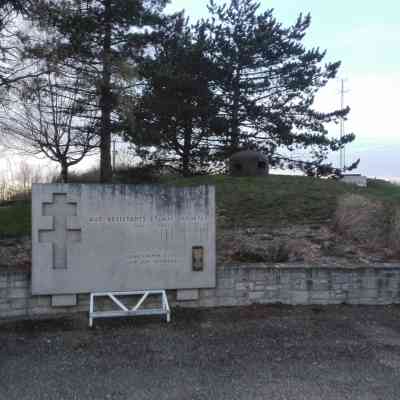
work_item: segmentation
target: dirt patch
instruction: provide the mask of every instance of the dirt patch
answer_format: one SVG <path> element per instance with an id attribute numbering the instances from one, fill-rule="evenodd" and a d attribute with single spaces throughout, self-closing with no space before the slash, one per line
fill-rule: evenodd
<path id="1" fill-rule="evenodd" d="M 30 271 L 31 267 L 31 239 L 28 237 L 22 237 L 24 238 L 6 239 L 0 239 L 0 268 L 6 268 L 16 270 L 26 271 Z"/>
<path id="2" fill-rule="evenodd" d="M 399 252 L 394 251 L 390 244 L 378 246 L 370 246 L 366 243 L 361 243 L 336 230 L 330 225 L 294 225 L 283 227 L 275 227 L 217 230 L 217 265 L 232 263 L 283 263 L 288 262 L 293 263 L 297 262 L 315 266 L 324 266 L 366 264 L 364 265 L 388 262 L 400 262 Z M 25 271 L 29 271 L 31 267 L 31 242 L 29 236 L 24 238 L 0 240 L 0 267 Z M 400 231 L 400 227 L 397 231 L 393 231 L 391 240 L 395 241 Z M 400 220 L 400 213 L 396 218 Z"/>
<path id="3" fill-rule="evenodd" d="M 294 225 L 287 227 L 280 227 L 252 228 L 236 230 L 225 230 L 217 232 L 217 259 L 220 264 L 236 262 L 264 262 L 268 263 L 299 262 L 315 265 L 331 265 L 337 263 L 341 265 L 348 264 L 370 264 L 382 262 L 394 262 L 399 260 L 389 247 L 371 247 L 350 239 L 338 232 L 328 225 L 316 225 Z"/>

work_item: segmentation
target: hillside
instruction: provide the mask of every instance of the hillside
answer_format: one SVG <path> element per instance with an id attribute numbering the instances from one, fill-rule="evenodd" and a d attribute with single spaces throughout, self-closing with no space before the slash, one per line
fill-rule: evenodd
<path id="1" fill-rule="evenodd" d="M 369 265 L 377 262 L 400 261 L 400 210 L 400 187 L 381 181 L 370 181 L 369 188 L 359 188 L 331 180 L 324 180 L 305 177 L 272 175 L 268 177 L 249 178 L 236 178 L 224 176 L 181 178 L 163 178 L 160 184 L 183 186 L 188 185 L 211 184 L 216 186 L 217 220 L 217 264 L 244 262 L 261 262 L 265 263 L 298 262 L 308 265 L 329 266 L 341 266 L 358 264 Z M 30 269 L 30 203 L 18 203 L 7 207 L 0 207 L 0 266 Z M 343 223 L 339 226 L 335 217 L 339 206 Z M 343 199 L 349 200 L 348 205 L 343 208 Z"/>
<path id="2" fill-rule="evenodd" d="M 400 187 L 380 180 L 371 180 L 368 188 L 359 188 L 351 185 L 347 185 L 333 180 L 317 179 L 301 176 L 271 175 L 267 177 L 246 177 L 242 178 L 222 176 L 209 176 L 184 179 L 166 179 L 167 184 L 185 185 L 212 184 L 216 186 L 217 222 L 219 228 L 258 227 L 269 225 L 308 224 L 318 224 L 327 222 L 332 218 L 337 204 L 338 198 L 344 194 L 353 193 L 400 204 Z"/>
<path id="3" fill-rule="evenodd" d="M 330 180 L 315 179 L 307 177 L 272 175 L 268 177 L 256 177 L 236 178 L 224 176 L 210 176 L 187 178 L 163 178 L 162 184 L 182 186 L 187 185 L 212 184 L 216 186 L 217 218 L 218 229 L 246 228 L 260 228 L 268 226 L 274 226 L 298 224 L 322 224 L 328 222 L 332 217 L 336 208 L 338 198 L 342 195 L 348 193 L 360 194 L 390 202 L 400 204 L 400 186 L 376 180 L 370 181 L 369 188 L 359 188 Z M 0 237 L 24 236 L 30 234 L 30 203 L 18 203 L 12 206 L 0 207 Z"/>
<path id="4" fill-rule="evenodd" d="M 24 202 L 18 202 L 12 205 L 0 206 L 0 238 L 5 237 L 17 237 L 30 235 L 31 225 L 31 220 L 30 203 Z"/>

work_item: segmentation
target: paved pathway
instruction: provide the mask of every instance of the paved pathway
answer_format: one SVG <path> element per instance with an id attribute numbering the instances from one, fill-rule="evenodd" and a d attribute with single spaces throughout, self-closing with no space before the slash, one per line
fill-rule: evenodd
<path id="1" fill-rule="evenodd" d="M 121 399 L 127 400 L 156 399 L 200 399 L 337 400 L 367 400 L 400 399 L 400 307 L 280 307 L 258 306 L 233 309 L 175 311 L 172 323 L 168 325 L 156 319 L 147 319 L 124 321 L 98 321 L 92 331 L 86 327 L 87 319 L 83 315 L 51 321 L 0 323 L 0 400 Z"/>

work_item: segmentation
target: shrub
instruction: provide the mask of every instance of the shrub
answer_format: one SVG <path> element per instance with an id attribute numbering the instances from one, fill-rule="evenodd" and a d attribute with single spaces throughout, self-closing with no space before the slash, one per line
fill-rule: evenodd
<path id="1" fill-rule="evenodd" d="M 233 260 L 241 262 L 250 262 L 254 263 L 263 262 L 272 262 L 276 263 L 287 262 L 289 259 L 289 249 L 287 245 L 284 241 L 279 240 L 275 240 L 263 247 L 249 243 L 244 242 L 240 244 L 238 249 L 233 255 Z"/>
<path id="2" fill-rule="evenodd" d="M 148 165 L 132 166 L 121 167 L 116 170 L 114 177 L 114 181 L 120 183 L 134 184 L 149 183 L 154 183 L 158 181 L 160 174 L 159 167 L 155 165 L 149 164 Z"/>
<path id="3" fill-rule="evenodd" d="M 381 201 L 377 200 L 373 200 L 364 196 L 356 194 L 349 194 L 339 198 L 334 220 L 335 228 L 343 237 L 369 247 L 373 250 L 387 246 L 392 228 L 393 211 L 393 207 L 388 205 Z"/>
<path id="4" fill-rule="evenodd" d="M 95 167 L 83 172 L 72 171 L 68 173 L 68 183 L 98 183 L 100 180 L 100 171 L 99 169 Z M 61 178 L 62 177 L 58 176 L 52 181 L 55 183 L 59 183 Z"/>

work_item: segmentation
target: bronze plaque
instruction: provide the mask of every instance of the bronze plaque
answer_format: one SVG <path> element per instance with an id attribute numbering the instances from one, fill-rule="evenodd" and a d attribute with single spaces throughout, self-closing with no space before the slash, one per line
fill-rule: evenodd
<path id="1" fill-rule="evenodd" d="M 202 271 L 204 267 L 204 248 L 201 246 L 193 246 L 192 249 L 192 270 L 195 271 Z"/>

